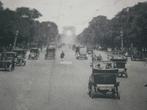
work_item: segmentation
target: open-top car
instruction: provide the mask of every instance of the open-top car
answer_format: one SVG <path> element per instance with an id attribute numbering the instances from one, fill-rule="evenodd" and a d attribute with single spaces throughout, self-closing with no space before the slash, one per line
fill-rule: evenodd
<path id="1" fill-rule="evenodd" d="M 21 66 L 25 66 L 26 64 L 26 54 L 27 50 L 23 49 L 15 49 L 14 52 L 16 52 L 16 65 Z"/>
<path id="2" fill-rule="evenodd" d="M 126 52 L 125 50 L 113 50 L 111 53 L 114 55 L 121 55 L 125 56 Z"/>
<path id="3" fill-rule="evenodd" d="M 119 82 L 117 82 L 117 78 L 116 75 L 118 71 L 119 70 L 115 69 L 113 63 L 109 61 L 101 61 L 103 62 L 98 62 L 93 64 L 92 67 L 92 73 L 89 78 L 88 89 L 89 91 L 88 92 L 90 97 L 93 98 L 98 95 L 102 95 L 106 96 L 109 95 L 115 98 L 120 98 L 118 90 Z"/>
<path id="4" fill-rule="evenodd" d="M 31 47 L 30 52 L 28 59 L 31 60 L 38 60 L 39 56 L 40 53 L 39 48 L 32 48 Z"/>
<path id="5" fill-rule="evenodd" d="M 0 53 L 0 70 L 11 71 L 15 69 L 15 66 L 16 54 L 15 52 L 4 52 Z"/>
<path id="6" fill-rule="evenodd" d="M 50 60 L 55 59 L 56 53 L 56 48 L 52 46 L 51 46 L 46 49 L 45 60 Z"/>
<path id="7" fill-rule="evenodd" d="M 142 52 L 138 53 L 140 52 L 136 53 L 138 52 L 134 53 L 131 55 L 131 61 L 143 61 L 143 57 L 141 53 Z"/>
<path id="8" fill-rule="evenodd" d="M 116 76 L 120 77 L 124 77 L 127 78 L 128 77 L 126 65 L 127 61 L 127 58 L 123 56 L 113 56 L 111 59 L 112 63 L 113 61 L 115 65 L 115 68 L 119 69 L 118 70 L 118 75 Z"/>
<path id="9" fill-rule="evenodd" d="M 93 48 L 87 48 L 87 53 L 89 54 L 93 54 Z"/>
<path id="10" fill-rule="evenodd" d="M 102 61 L 103 59 L 100 53 L 99 55 L 93 54 L 92 57 L 92 62 Z"/>
<path id="11" fill-rule="evenodd" d="M 130 56 L 132 61 L 147 61 L 147 48 L 141 48 L 143 49 L 135 48 L 131 48 L 130 52 Z"/>

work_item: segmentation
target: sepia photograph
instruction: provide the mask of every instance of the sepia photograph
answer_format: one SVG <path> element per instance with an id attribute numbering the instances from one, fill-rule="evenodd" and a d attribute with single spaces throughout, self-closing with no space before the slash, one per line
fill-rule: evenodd
<path id="1" fill-rule="evenodd" d="M 147 110 L 147 0 L 0 0 L 0 110 Z"/>

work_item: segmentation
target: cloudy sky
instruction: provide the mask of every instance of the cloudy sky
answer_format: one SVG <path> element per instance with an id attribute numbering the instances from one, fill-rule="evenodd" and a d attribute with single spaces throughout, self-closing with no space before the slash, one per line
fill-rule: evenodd
<path id="1" fill-rule="evenodd" d="M 62 27 L 67 26 L 75 26 L 76 28 L 77 33 L 81 32 L 85 27 L 87 27 L 89 21 L 94 17 L 100 15 L 104 15 L 111 19 L 113 17 L 123 8 L 137 4 L 139 2 L 147 1 L 147 0 L 1 0 L 3 3 L 5 8 L 6 7 L 7 7 L 11 9 L 16 9 L 16 7 L 20 7 L 23 6 L 33 8 L 35 8 L 41 12 L 43 16 L 39 19 L 42 21 L 47 20 L 55 22 L 58 26 L 61 33 L 62 30 Z"/>

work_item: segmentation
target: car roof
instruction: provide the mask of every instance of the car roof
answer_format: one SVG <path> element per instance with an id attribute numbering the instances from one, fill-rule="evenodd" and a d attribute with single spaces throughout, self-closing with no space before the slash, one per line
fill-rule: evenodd
<path id="1" fill-rule="evenodd" d="M 26 51 L 26 49 L 14 49 L 14 51 Z"/>
<path id="2" fill-rule="evenodd" d="M 115 74 L 118 73 L 118 69 L 109 69 L 101 70 L 93 69 L 92 71 L 92 75 L 100 75 L 104 74 L 107 75 L 105 74 L 111 75 L 109 74 L 113 75 L 117 75 Z"/>
<path id="3" fill-rule="evenodd" d="M 15 54 L 17 53 L 15 52 L 1 52 L 4 53 Z"/>
<path id="4" fill-rule="evenodd" d="M 124 56 L 115 56 L 110 59 L 113 61 L 126 61 L 128 59 Z"/>
<path id="5" fill-rule="evenodd" d="M 97 60 L 93 63 L 98 64 L 106 64 L 110 63 L 108 64 L 113 63 L 112 61 L 108 61 L 102 60 L 104 61 L 97 61 Z"/>
<path id="6" fill-rule="evenodd" d="M 31 48 L 31 50 L 39 50 L 39 48 Z"/>
<path id="7" fill-rule="evenodd" d="M 19 52 L 23 52 L 23 53 L 27 51 L 28 50 L 23 49 L 25 50 L 14 50 L 14 52 L 17 52 L 15 53 Z"/>
<path id="8" fill-rule="evenodd" d="M 30 51 L 39 51 L 39 48 L 31 48 Z"/>

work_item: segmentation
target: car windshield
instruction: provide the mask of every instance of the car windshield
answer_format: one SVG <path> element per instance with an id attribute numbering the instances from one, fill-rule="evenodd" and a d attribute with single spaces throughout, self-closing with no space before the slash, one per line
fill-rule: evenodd
<path id="1" fill-rule="evenodd" d="M 116 82 L 116 78 L 114 74 L 113 75 L 111 74 L 96 74 L 98 75 L 94 75 L 94 82 L 97 84 L 114 84 Z"/>
<path id="2" fill-rule="evenodd" d="M 124 68 L 125 67 L 125 63 L 121 62 L 117 62 L 116 65 L 117 68 Z"/>
<path id="3" fill-rule="evenodd" d="M 2 55 L 2 59 L 5 60 L 10 60 L 14 58 L 14 54 L 10 53 L 3 53 Z"/>

